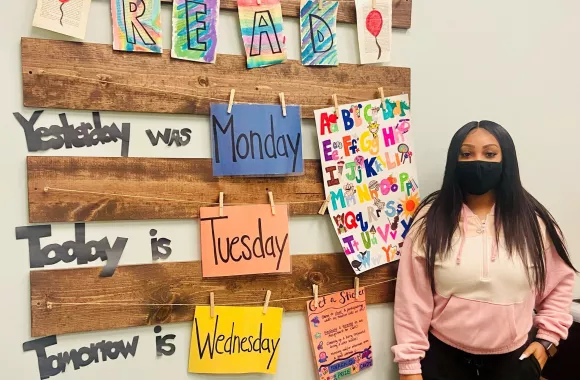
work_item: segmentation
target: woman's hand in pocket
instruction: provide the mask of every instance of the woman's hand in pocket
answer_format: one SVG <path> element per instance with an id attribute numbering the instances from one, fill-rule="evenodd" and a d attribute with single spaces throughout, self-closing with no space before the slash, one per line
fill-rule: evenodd
<path id="1" fill-rule="evenodd" d="M 548 356 L 546 350 L 543 345 L 538 342 L 532 342 L 527 348 L 521 356 L 519 360 L 524 360 L 532 355 L 536 358 L 539 363 L 541 368 L 543 369 L 548 359 Z"/>

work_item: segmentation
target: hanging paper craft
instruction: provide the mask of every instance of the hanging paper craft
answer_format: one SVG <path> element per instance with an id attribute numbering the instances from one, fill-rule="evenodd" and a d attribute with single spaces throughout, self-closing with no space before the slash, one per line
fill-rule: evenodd
<path id="1" fill-rule="evenodd" d="M 372 0 L 356 0 L 357 29 L 358 35 L 360 58 L 362 64 L 382 62 L 389 62 L 390 58 L 392 31 L 392 0 L 376 0 L 376 5 L 374 10 L 372 6 Z"/>
<path id="2" fill-rule="evenodd" d="M 111 6 L 113 22 L 113 50 L 144 52 L 162 53 L 161 21 L 160 17 L 161 5 L 160 0 L 111 0 Z"/>
<path id="3" fill-rule="evenodd" d="M 217 32 L 220 4 L 220 0 L 173 0 L 173 34 L 171 56 L 174 58 L 207 63 L 214 63 L 216 58 L 217 38 Z"/>
<path id="4" fill-rule="evenodd" d="M 334 107 L 315 111 L 315 119 L 317 127 L 325 193 L 329 202 L 328 210 L 341 244 L 355 272 L 362 272 L 398 259 L 403 240 L 407 233 L 414 212 L 419 203 L 416 163 L 413 159 L 413 143 L 411 133 L 411 119 L 408 95 L 385 98 L 384 104 L 378 99 L 339 106 L 339 118 L 335 114 Z"/>
<path id="5" fill-rule="evenodd" d="M 275 205 L 275 216 L 270 205 L 249 205 L 245 206 L 229 206 L 223 208 L 223 216 L 219 216 L 219 207 L 200 207 L 200 216 L 202 268 L 203 277 L 214 277 L 266 273 L 291 273 L 291 267 L 288 234 L 288 214 L 286 205 Z"/>
<path id="6" fill-rule="evenodd" d="M 276 374 L 283 312 L 282 308 L 269 307 L 265 315 L 262 307 L 238 307 L 214 306 L 215 316 L 211 318 L 209 306 L 196 306 L 193 324 L 189 360 L 189 373 L 198 373 L 229 374 L 254 373 L 261 373 Z"/>
<path id="7" fill-rule="evenodd" d="M 91 0 L 37 0 L 37 5 L 33 21 L 33 26 L 70 36 L 81 39 L 85 37 L 87 23 L 91 2 Z"/>
<path id="8" fill-rule="evenodd" d="M 247 68 L 253 68 L 267 66 L 284 62 L 286 59 L 286 51 L 285 44 L 286 40 L 283 29 L 283 21 L 280 0 L 262 0 L 260 5 L 254 0 L 238 0 L 238 8 L 242 37 L 245 48 L 247 59 Z"/>
<path id="9" fill-rule="evenodd" d="M 300 14 L 301 40 L 301 47 L 302 65 L 338 66 L 338 61 L 336 37 L 336 19 L 339 3 L 336 1 L 324 1 L 321 8 L 318 0 L 302 0 Z"/>
<path id="10" fill-rule="evenodd" d="M 286 106 L 287 116 L 282 116 L 282 107 L 278 105 L 244 104 L 233 104 L 231 114 L 227 112 L 228 104 L 210 104 L 210 119 L 212 144 L 213 172 L 214 176 L 244 175 L 276 175 L 303 174 L 302 142 L 300 110 L 299 106 Z"/>
<path id="11" fill-rule="evenodd" d="M 319 380 L 333 380 L 357 373 L 373 366 L 372 349 L 368 325 L 365 290 L 361 288 L 357 299 L 355 290 L 344 291 L 320 297 L 316 305 L 313 299 L 307 303 L 309 332 Z"/>

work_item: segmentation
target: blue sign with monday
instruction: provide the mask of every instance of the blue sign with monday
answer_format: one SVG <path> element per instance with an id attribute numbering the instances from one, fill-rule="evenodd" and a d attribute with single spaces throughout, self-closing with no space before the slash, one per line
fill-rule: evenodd
<path id="1" fill-rule="evenodd" d="M 300 106 L 287 106 L 287 116 L 282 116 L 282 107 L 278 105 L 246 104 L 233 104 L 231 114 L 227 113 L 228 104 L 211 104 L 210 122 L 211 128 L 213 171 L 214 176 L 227 176 L 244 175 L 249 176 L 303 174 L 302 142 L 300 110 Z"/>

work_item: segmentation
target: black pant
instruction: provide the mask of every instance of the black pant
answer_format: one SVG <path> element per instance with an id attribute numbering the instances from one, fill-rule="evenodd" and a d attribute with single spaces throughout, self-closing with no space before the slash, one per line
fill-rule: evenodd
<path id="1" fill-rule="evenodd" d="M 540 365 L 534 356 L 520 361 L 519 358 L 526 348 L 528 344 L 510 353 L 495 355 L 473 355 L 452 347 L 442 342 L 430 334 L 429 339 L 430 347 L 421 363 L 423 375 L 423 380 L 470 380 L 474 379 L 489 380 L 539 380 L 541 371 Z"/>

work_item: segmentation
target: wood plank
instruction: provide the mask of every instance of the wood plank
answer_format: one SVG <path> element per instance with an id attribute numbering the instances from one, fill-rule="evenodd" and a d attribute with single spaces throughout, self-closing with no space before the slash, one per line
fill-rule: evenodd
<path id="1" fill-rule="evenodd" d="M 31 223 L 112 220 L 179 219 L 198 218 L 201 204 L 189 202 L 218 202 L 219 192 L 224 191 L 226 203 L 268 203 L 267 189 L 272 190 L 276 203 L 307 202 L 312 203 L 289 204 L 290 215 L 316 215 L 324 199 L 320 162 L 316 160 L 304 160 L 304 175 L 285 177 L 213 177 L 210 159 L 111 158 L 91 157 L 49 157 L 31 156 L 27 158 L 29 217 Z M 96 194 L 92 193 L 121 194 L 131 197 Z"/>
<path id="2" fill-rule="evenodd" d="M 286 311 L 305 311 L 307 299 L 312 296 L 312 283 L 318 283 L 320 295 L 353 288 L 354 274 L 342 252 L 336 254 L 292 255 L 292 275 L 262 275 L 226 278 L 201 279 L 201 262 L 187 262 L 125 266 L 118 267 L 114 275 L 108 279 L 99 277 L 100 268 L 92 268 L 57 270 L 35 270 L 30 272 L 31 306 L 31 328 L 33 337 L 70 333 L 189 321 L 193 319 L 195 306 L 179 306 L 174 304 L 194 304 L 207 305 L 209 301 L 209 292 L 214 291 L 216 305 L 223 304 L 240 303 L 252 306 L 263 301 L 266 290 L 272 290 L 270 306 L 283 306 Z M 396 278 L 398 263 L 394 262 L 364 273 L 360 275 L 360 287 Z M 395 280 L 366 288 L 366 299 L 368 304 L 391 302 L 394 298 Z M 123 302 L 129 302 L 133 305 L 96 305 L 87 303 Z M 146 306 L 142 304 L 172 304 L 172 306 Z M 297 297 L 305 298 L 281 301 L 271 301 Z M 81 305 L 69 305 L 61 303 L 81 303 Z"/>
<path id="3" fill-rule="evenodd" d="M 393 0 L 393 27 L 396 28 L 409 29 L 411 25 L 412 0 Z M 354 1 L 340 1 L 337 19 L 338 22 L 351 23 L 356 23 L 356 13 Z M 284 16 L 293 17 L 299 17 L 300 5 L 300 0 L 282 0 L 281 2 L 282 12 Z M 221 9 L 237 11 L 237 0 L 221 0 L 220 5 Z M 172 3 L 174 0 L 160 0 L 165 3 Z"/>
<path id="4" fill-rule="evenodd" d="M 386 97 L 410 92 L 410 69 L 385 66 L 341 64 L 337 67 L 326 68 L 302 66 L 299 61 L 288 61 L 282 64 L 263 68 L 247 70 L 245 56 L 220 55 L 215 64 L 204 64 L 172 59 L 169 51 L 159 54 L 116 52 L 108 45 L 24 38 L 21 44 L 24 105 L 28 107 L 73 109 L 105 111 L 124 111 L 208 115 L 210 103 L 227 103 L 231 89 L 236 88 L 235 102 L 271 104 L 279 104 L 279 92 L 284 92 L 287 104 L 302 105 L 302 118 L 313 118 L 313 110 L 332 106 L 331 96 L 336 93 L 340 104 L 378 98 L 377 88 L 383 86 Z"/>

